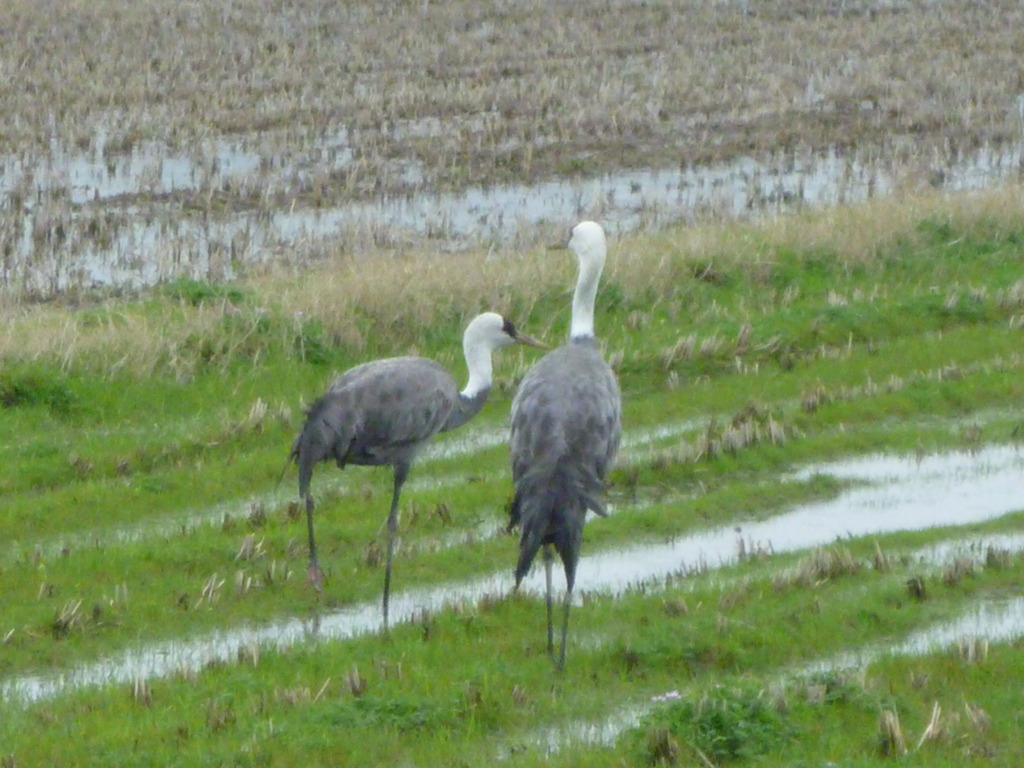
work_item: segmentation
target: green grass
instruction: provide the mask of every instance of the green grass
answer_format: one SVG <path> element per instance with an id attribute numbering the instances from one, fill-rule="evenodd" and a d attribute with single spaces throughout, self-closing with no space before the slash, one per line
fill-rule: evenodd
<path id="1" fill-rule="evenodd" d="M 533 600 L 505 599 L 435 614 L 396 629 L 389 643 L 371 636 L 337 644 L 314 644 L 240 655 L 239 663 L 213 664 L 193 675 L 80 693 L 13 712 L 10 744 L 29 762 L 63 759 L 67 745 L 51 741 L 36 743 L 17 731 L 35 722 L 59 724 L 63 739 L 84 751 L 101 750 L 123 760 L 168 759 L 180 750 L 182 759 L 292 764 L 293 758 L 380 761 L 415 755 L 424 762 L 487 761 L 501 745 L 523 745 L 522 764 L 534 764 L 540 750 L 531 740 L 541 724 L 599 720 L 670 690 L 681 690 L 689 704 L 707 698 L 727 705 L 729 716 L 696 718 L 683 706 L 656 707 L 643 723 L 617 740 L 625 756 L 641 753 L 658 729 L 669 727 L 676 740 L 704 749 L 707 742 L 693 736 L 691 728 L 711 729 L 723 738 L 715 758 L 769 757 L 779 763 L 852 749 L 860 761 L 875 756 L 877 712 L 884 706 L 901 708 L 908 733 L 921 733 L 920 718 L 938 690 L 951 711 L 960 697 L 995 716 L 992 676 L 1012 671 L 1015 659 L 998 651 L 970 664 L 945 648 L 912 661 L 874 662 L 863 679 L 851 674 L 842 696 L 833 692 L 823 701 L 801 701 L 818 678 L 791 677 L 779 693 L 778 671 L 938 622 L 963 609 L 966 600 L 993 599 L 1012 591 L 1023 571 L 1019 557 L 1004 566 L 980 570 L 964 584 L 944 586 L 934 574 L 928 600 L 914 601 L 903 584 L 914 566 L 883 572 L 866 565 L 815 586 L 776 586 L 762 562 L 729 568 L 725 587 L 699 576 L 654 595 L 635 594 L 625 599 L 591 598 L 577 611 L 572 663 L 563 676 L 554 676 L 543 649 L 541 609 Z M 885 666 L 911 666 L 929 686 L 921 691 L 899 683 L 893 692 Z M 1005 744 L 1008 756 L 1020 756 L 1010 733 L 972 733 L 974 737 Z M 118 729 L 90 727 L 104 718 L 116 719 Z M 749 719 L 756 721 L 761 737 L 750 738 Z M 953 689 L 927 675 L 949 675 Z M 607 765 L 611 756 L 601 749 L 593 759 Z M 341 734 L 359 726 L 360 737 L 348 740 Z"/>
<path id="2" fill-rule="evenodd" d="M 532 597 L 491 594 L 421 616 L 391 634 L 244 648 L 236 657 L 160 678 L 74 690 L 34 704 L 0 703 L 0 755 L 17 765 L 81 763 L 100 753 L 110 765 L 491 764 L 500 753 L 515 765 L 824 765 L 1018 765 L 1020 696 L 1002 681 L 1019 678 L 1018 641 L 999 642 L 969 659 L 950 647 L 913 657 L 878 656 L 860 672 L 833 671 L 808 679 L 800 669 L 860 648 L 891 647 L 910 634 L 1019 592 L 1024 566 L 1019 554 L 974 555 L 969 572 L 921 562 L 914 553 L 931 543 L 1019 531 L 1021 513 L 978 525 L 852 538 L 815 553 L 752 552 L 729 567 L 683 572 L 609 596 L 579 584 L 566 671 L 555 675 L 544 648 L 544 605 Z M 340 370 L 369 357 L 416 352 L 437 358 L 463 376 L 458 337 L 467 315 L 434 297 L 387 318 L 387 299 L 359 291 L 348 309 L 328 310 L 313 278 L 286 283 L 175 284 L 142 296 L 64 311 L 45 308 L 12 318 L 0 369 L 0 574 L 0 683 L 78 666 L 138 649 L 379 602 L 390 472 L 321 465 L 314 476 L 317 535 L 328 580 L 320 597 L 305 583 L 305 522 L 295 499 L 294 468 L 276 485 L 305 406 Z M 588 522 L 584 555 L 765 520 L 810 501 L 837 498 L 849 484 L 821 473 L 799 481 L 788 473 L 807 464 L 881 451 L 922 456 L 940 450 L 974 451 L 1019 440 L 1021 381 L 1019 280 L 1024 217 L 1014 211 L 965 217 L 933 199 L 910 225 L 862 252 L 815 240 L 804 249 L 771 229 L 723 228 L 722 243 L 744 232 L 751 249 L 704 258 L 681 246 L 685 230 L 616 242 L 599 299 L 598 330 L 623 384 L 626 440 L 608 490 L 615 515 Z M 499 533 L 511 491 L 503 433 L 514 384 L 538 355 L 518 349 L 495 357 L 496 386 L 482 415 L 419 460 L 405 492 L 394 589 L 429 588 L 512 571 L 517 542 Z M 569 275 L 538 252 L 510 265 L 505 301 L 522 329 L 556 342 L 566 334 Z M 573 724 L 613 721 L 635 714 L 606 744 L 572 740 Z M 898 714 L 906 751 L 879 724 Z M 543 744 L 549 730 L 573 744 L 547 756 Z M 936 701 L 942 714 L 918 749 Z M 907 584 L 916 578 L 926 586 L 921 600 Z M 222 313 L 227 298 L 241 313 Z"/>

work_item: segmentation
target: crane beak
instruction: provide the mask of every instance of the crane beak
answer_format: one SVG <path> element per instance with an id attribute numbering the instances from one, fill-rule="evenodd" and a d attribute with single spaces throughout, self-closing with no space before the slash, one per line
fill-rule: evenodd
<path id="1" fill-rule="evenodd" d="M 514 338 L 516 343 L 547 350 L 551 348 L 548 345 L 527 335 L 517 332 Z"/>

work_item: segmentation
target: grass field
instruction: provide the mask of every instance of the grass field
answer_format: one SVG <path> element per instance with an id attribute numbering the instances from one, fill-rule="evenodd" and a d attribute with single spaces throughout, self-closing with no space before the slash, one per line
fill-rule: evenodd
<path id="1" fill-rule="evenodd" d="M 763 223 L 680 229 L 614 241 L 599 298 L 598 331 L 623 383 L 626 441 L 608 493 L 616 514 L 587 524 L 583 569 L 627 546 L 656 547 L 730 525 L 740 529 L 724 556 L 682 561 L 636 582 L 626 557 L 621 584 L 582 576 L 565 673 L 555 674 L 544 650 L 543 606 L 532 580 L 526 596 L 509 597 L 516 541 L 499 533 L 510 488 L 503 431 L 515 382 L 537 356 L 531 349 L 499 352 L 493 398 L 477 421 L 442 439 L 416 468 L 405 495 L 395 586 L 405 619 L 386 640 L 377 634 L 388 472 L 323 466 L 313 479 L 327 582 L 321 598 L 305 583 L 304 524 L 296 506 L 293 472 L 276 484 L 302 411 L 337 371 L 374 356 L 419 352 L 462 371 L 458 338 L 467 317 L 484 306 L 507 312 L 525 330 L 557 343 L 566 333 L 573 266 L 562 253 L 540 249 L 495 263 L 469 253 L 439 269 L 429 259 L 397 261 L 385 288 L 346 263 L 226 285 L 181 281 L 134 300 L 109 300 L 72 311 L 43 304 L 9 312 L 0 344 L 2 475 L 2 752 L 12 765 L 82 763 L 101 753 L 107 763 L 292 765 L 297 763 L 542 764 L 885 765 L 1016 765 L 1021 760 L 1017 687 L 993 683 L 1018 676 L 1018 628 L 990 636 L 971 612 L 1012 610 L 1024 570 L 1016 541 L 1021 519 L 1014 503 L 968 524 L 836 537 L 796 550 L 743 536 L 814 503 L 850 512 L 849 531 L 859 528 L 853 494 L 866 483 L 826 463 L 878 452 L 979 462 L 979 483 L 1016 482 L 991 451 L 1015 445 L 1020 418 L 1022 189 L 1013 187 L 980 195 L 913 197 Z M 933 649 L 894 653 L 907 639 L 959 619 L 967 622 Z M 851 652 L 864 660 L 850 669 L 836 661 Z M 925 556 L 938 543 L 952 553 Z"/>

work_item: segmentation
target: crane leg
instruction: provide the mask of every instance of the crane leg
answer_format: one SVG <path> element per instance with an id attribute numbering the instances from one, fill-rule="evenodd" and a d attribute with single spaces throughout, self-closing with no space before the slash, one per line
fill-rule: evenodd
<path id="1" fill-rule="evenodd" d="M 318 593 L 322 590 L 323 575 L 318 563 L 317 555 L 314 537 L 313 510 L 314 505 L 311 494 L 307 494 L 305 500 L 309 543 L 310 561 L 307 573 L 308 580 L 315 588 Z"/>
<path id="2" fill-rule="evenodd" d="M 566 587 L 564 599 L 560 651 L 555 666 L 557 671 L 563 671 L 565 660 L 569 620 L 578 559 L 578 540 L 569 550 L 560 552 L 565 567 Z"/>
<path id="3" fill-rule="evenodd" d="M 563 622 L 561 636 L 561 644 L 559 657 L 556 663 L 556 668 L 559 672 L 564 668 L 568 627 L 572 593 L 571 589 L 567 589 L 565 594 L 564 605 Z"/>
<path id="4" fill-rule="evenodd" d="M 388 531 L 388 538 L 383 599 L 383 624 L 385 635 L 389 630 L 389 601 L 394 545 L 398 526 L 399 508 L 399 500 L 402 487 L 406 479 L 409 469 L 408 465 L 396 463 L 394 471 L 394 487 L 392 501 L 387 523 Z"/>
<path id="5" fill-rule="evenodd" d="M 552 569 L 554 556 L 550 544 L 545 544 L 543 548 L 543 557 L 545 569 L 546 587 L 547 631 L 547 646 L 549 655 L 553 656 L 554 652 L 553 635 L 553 608 L 552 585 Z"/>

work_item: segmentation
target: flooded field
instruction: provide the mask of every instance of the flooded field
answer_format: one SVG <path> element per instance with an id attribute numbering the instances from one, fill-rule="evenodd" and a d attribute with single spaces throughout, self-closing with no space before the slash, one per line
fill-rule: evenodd
<path id="1" fill-rule="evenodd" d="M 581 591 L 618 594 L 642 584 L 653 587 L 690 572 L 703 572 L 735 563 L 742 551 L 791 552 L 829 545 L 842 540 L 906 530 L 963 525 L 995 519 L 1021 508 L 1019 489 L 1024 483 L 1024 457 L 1015 446 L 995 446 L 974 452 L 940 454 L 919 458 L 878 455 L 804 468 L 798 475 L 823 474 L 864 483 L 828 502 L 809 504 L 738 530 L 733 527 L 714 528 L 668 541 L 605 552 L 585 552 L 577 573 Z M 94 662 L 60 675 L 36 675 L 0 682 L 0 698 L 27 702 L 52 697 L 70 689 L 195 672 L 211 662 L 234 660 L 242 650 L 256 646 L 286 647 L 295 643 L 345 639 L 381 630 L 381 610 L 375 600 L 313 617 L 216 632 L 210 635 L 142 646 L 120 655 Z M 390 611 L 396 624 L 448 607 L 509 593 L 514 583 L 510 569 L 466 583 L 453 583 L 427 590 L 407 590 L 392 595 Z M 903 652 L 922 652 L 932 643 L 948 643 L 963 635 L 1003 639 L 1024 635 L 1024 600 L 1005 606 L 981 606 L 962 619 L 907 639 Z M 1024 536 L 972 540 L 957 539 L 918 555 L 924 560 L 939 562 L 979 551 L 987 544 L 1016 552 L 1024 550 Z M 544 594 L 543 569 L 537 568 L 524 580 L 522 589 L 537 595 Z"/>
<path id="2" fill-rule="evenodd" d="M 861 201 L 890 194 L 908 180 L 951 191 L 979 189 L 1024 177 L 1023 143 L 902 158 L 898 149 L 805 151 L 764 158 L 745 157 L 706 166 L 626 171 L 536 183 L 475 186 L 449 193 L 431 191 L 410 169 L 408 190 L 364 199 L 313 206 L 292 203 L 286 210 L 265 202 L 300 182 L 313 160 L 286 165 L 280 157 L 267 158 L 241 147 L 214 145 L 202 160 L 143 147 L 124 158 L 109 160 L 99 151 L 93 155 L 58 155 L 41 167 L 8 157 L 2 164 L 0 192 L 19 201 L 22 215 L 1 217 L 11 245 L 2 282 L 41 295 L 72 288 L 104 286 L 136 288 L 180 276 L 217 280 L 231 278 L 248 267 L 271 262 L 301 263 L 334 252 L 357 256 L 381 247 L 393 249 L 428 240 L 441 252 L 475 247 L 503 254 L 553 239 L 573 220 L 598 217 L 613 234 L 655 229 L 674 224 L 746 218 Z M 252 202 L 205 211 L 182 202 L 181 193 L 201 195 L 204 189 L 225 190 Z M 351 151 L 342 144 L 318 149 L 328 167 L 352 162 Z"/>
<path id="3" fill-rule="evenodd" d="M 438 252 L 474 247 L 501 253 L 538 243 L 582 216 L 601 219 L 611 231 L 628 231 L 864 200 L 906 186 L 958 190 L 984 187 L 1021 176 L 1024 100 L 1015 71 L 1020 8 L 1006 0 L 983 8 L 961 0 L 940 4 L 849 2 L 638 3 L 613 1 L 601 7 L 584 35 L 556 6 L 484 2 L 465 14 L 458 3 L 426 3 L 404 16 L 357 3 L 324 7 L 310 0 L 270 10 L 254 0 L 201 9 L 179 9 L 155 26 L 145 9 L 124 10 L 103 0 L 53 19 L 28 3 L 11 8 L 22 41 L 41 34 L 62 44 L 27 56 L 14 44 L 2 56 L 29 87 L 0 83 L 0 97 L 19 118 L 0 130 L 0 290 L 39 298 L 78 288 L 137 288 L 182 275 L 219 281 L 271 263 L 300 264 L 330 255 L 392 254 L 419 245 Z M 152 55 L 132 44 L 139 38 L 152 41 Z M 356 40 L 342 32 L 354 26 L 367 31 Z"/>

